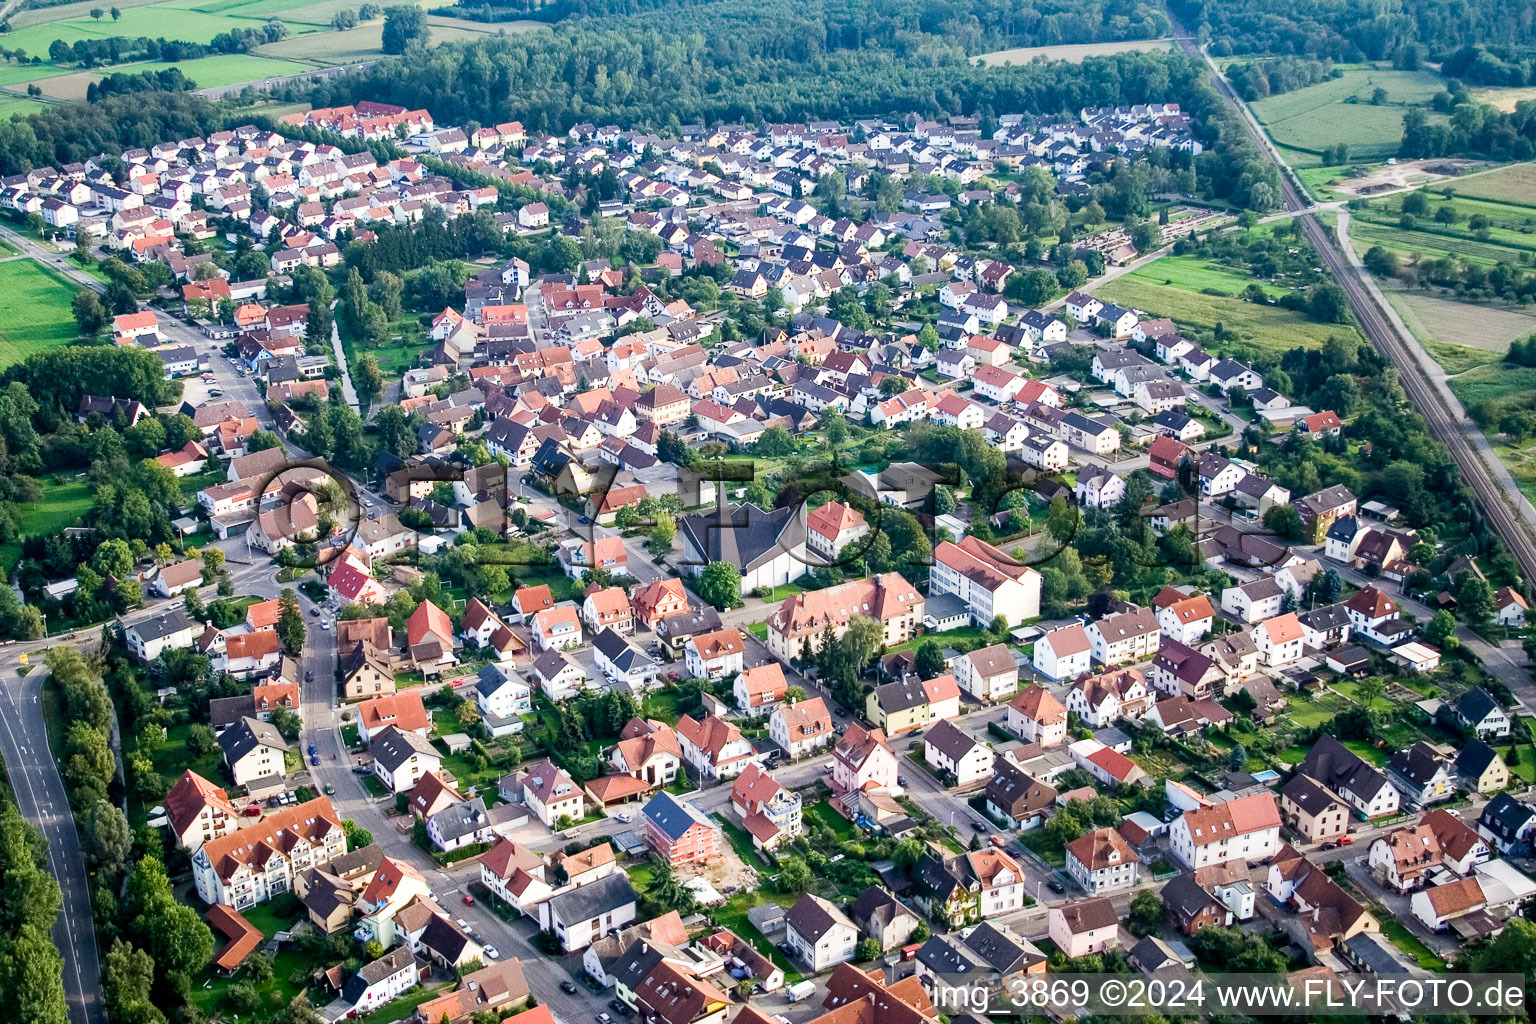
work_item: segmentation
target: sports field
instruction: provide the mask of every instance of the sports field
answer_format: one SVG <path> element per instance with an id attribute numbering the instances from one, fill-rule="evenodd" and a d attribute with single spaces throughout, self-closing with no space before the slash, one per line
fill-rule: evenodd
<path id="1" fill-rule="evenodd" d="M 1402 119 L 1405 107 L 1422 105 L 1444 87 L 1442 79 L 1428 72 L 1410 72 L 1354 67 L 1344 71 L 1339 78 L 1257 101 L 1250 106 L 1258 120 L 1266 126 L 1275 142 L 1286 150 L 1287 159 L 1299 164 L 1319 164 L 1322 149 L 1337 142 L 1348 142 L 1351 161 L 1378 159 L 1395 154 L 1402 137 Z M 1386 89 L 1387 101 L 1378 107 L 1370 102 L 1376 88 Z"/>
<path id="2" fill-rule="evenodd" d="M 1170 50 L 1174 40 L 1163 38 L 1157 39 L 1015 48 L 978 55 L 974 59 L 977 63 L 986 66 L 1016 65 L 1029 63 L 1034 60 L 1079 62 L 1086 58 L 1131 51 L 1147 51 Z"/>
<path id="3" fill-rule="evenodd" d="M 8 366 L 34 353 L 60 347 L 79 337 L 71 311 L 71 302 L 76 289 L 62 277 L 33 259 L 16 259 L 0 263 L 0 367 Z"/>

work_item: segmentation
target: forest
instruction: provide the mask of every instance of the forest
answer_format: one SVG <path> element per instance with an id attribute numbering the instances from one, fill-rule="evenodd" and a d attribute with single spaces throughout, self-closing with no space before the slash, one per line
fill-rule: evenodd
<path id="1" fill-rule="evenodd" d="M 686 11 L 575 25 L 557 34 L 525 33 L 467 44 L 412 50 L 400 64 L 389 62 L 292 94 L 319 104 L 368 95 L 383 101 L 430 107 L 442 121 L 494 123 L 513 111 L 530 130 L 562 131 L 582 121 L 661 127 L 673 119 L 718 123 L 850 118 L 900 113 L 1073 112 L 1085 105 L 1140 102 L 1173 96 L 1183 100 L 1200 77 L 1184 59 L 1164 54 L 1122 54 L 1081 63 L 992 69 L 975 67 L 955 39 L 923 32 L 867 33 L 853 40 L 821 6 L 722 0 Z"/>
<path id="2" fill-rule="evenodd" d="M 1236 54 L 1299 54 L 1349 63 L 1365 60 L 1393 60 L 1414 67 L 1432 53 L 1437 60 L 1455 48 L 1497 40 L 1512 44 L 1536 44 L 1536 23 L 1530 19 L 1528 5 L 1497 0 L 1419 0 L 1412 5 L 1382 4 L 1367 0 L 1301 0 L 1279 8 L 1261 0 L 1172 0 L 1170 8 L 1186 29 L 1210 40 L 1210 54 L 1218 57 Z"/>
<path id="3" fill-rule="evenodd" d="M 941 36 L 972 54 L 1013 47 L 1153 38 L 1168 34 L 1169 23 L 1160 5 L 1134 0 L 1105 0 L 1091 4 L 1054 0 L 1026 5 L 987 0 L 969 3 L 949 0 L 825 0 L 819 4 L 801 6 L 822 12 L 827 49 L 859 49 L 871 46 L 892 47 L 904 36 L 920 35 Z M 557 22 L 572 18 L 594 19 L 638 15 L 682 18 L 689 22 L 722 0 L 601 0 L 484 0 L 480 2 L 442 7 L 433 13 L 487 21 L 523 19 Z"/>

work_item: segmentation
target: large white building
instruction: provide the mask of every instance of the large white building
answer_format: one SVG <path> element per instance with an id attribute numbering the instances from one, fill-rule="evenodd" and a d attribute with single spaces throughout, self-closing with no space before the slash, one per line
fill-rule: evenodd
<path id="1" fill-rule="evenodd" d="M 194 883 L 200 898 L 207 904 L 225 904 L 239 911 L 292 888 L 296 875 L 312 867 L 322 867 L 346 851 L 346 838 L 340 819 L 328 799 L 323 796 L 265 816 L 259 824 L 208 840 L 192 857 Z"/>
<path id="2" fill-rule="evenodd" d="M 1041 577 L 1037 571 L 1014 560 L 1000 550 L 974 537 L 965 537 L 958 544 L 943 540 L 934 550 L 934 561 L 930 570 L 930 594 L 953 594 L 966 606 L 974 623 L 987 628 L 999 615 L 1013 625 L 1039 616 Z"/>

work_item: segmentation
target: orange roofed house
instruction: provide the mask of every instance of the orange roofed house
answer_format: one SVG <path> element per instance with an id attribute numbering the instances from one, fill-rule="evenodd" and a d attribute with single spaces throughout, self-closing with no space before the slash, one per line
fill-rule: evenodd
<path id="1" fill-rule="evenodd" d="M 278 893 L 291 890 L 297 874 L 311 867 L 323 867 L 346 850 L 345 834 L 339 818 L 329 800 L 322 796 L 266 816 L 259 824 L 209 840 L 193 855 L 192 868 L 197 893 L 205 903 L 229 905 L 238 910 L 262 902 Z"/>
<path id="2" fill-rule="evenodd" d="M 411 660 L 424 675 L 438 675 L 443 666 L 454 663 L 454 633 L 452 623 L 447 613 L 430 601 L 423 601 L 407 620 L 407 647 Z"/>
<path id="3" fill-rule="evenodd" d="M 903 576 L 893 572 L 866 579 L 847 582 L 830 588 L 795 594 L 784 600 L 768 620 L 767 645 L 771 654 L 782 661 L 789 661 L 800 656 L 808 642 L 811 651 L 819 649 L 824 631 L 830 627 L 834 636 L 842 638 L 853 615 L 859 615 L 880 622 L 885 645 L 898 645 L 915 636 L 923 621 L 925 599 Z"/>

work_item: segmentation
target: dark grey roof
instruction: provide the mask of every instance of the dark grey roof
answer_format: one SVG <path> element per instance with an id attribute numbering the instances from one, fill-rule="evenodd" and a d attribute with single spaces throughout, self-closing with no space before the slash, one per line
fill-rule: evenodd
<path id="1" fill-rule="evenodd" d="M 884 926 L 903 914 L 916 917 L 915 913 L 904 906 L 889 890 L 877 885 L 871 885 L 858 896 L 850 907 L 850 916 L 862 926 L 867 927 L 871 922 Z"/>
<path id="2" fill-rule="evenodd" d="M 673 841 L 680 839 L 694 824 L 702 824 L 712 829 L 717 827 L 690 802 L 682 800 L 665 791 L 660 791 L 644 806 L 643 815 Z"/>
<path id="3" fill-rule="evenodd" d="M 487 812 L 483 800 L 478 796 L 473 799 L 450 805 L 430 817 L 429 822 L 436 825 L 440 834 L 445 842 L 451 842 L 472 834 L 487 826 Z"/>
<path id="4" fill-rule="evenodd" d="M 1363 932 L 1351 937 L 1343 943 L 1349 959 L 1359 964 L 1374 974 L 1408 974 L 1408 969 L 1399 957 L 1378 933 Z"/>
<path id="5" fill-rule="evenodd" d="M 705 605 L 661 619 L 656 626 L 656 632 L 674 638 L 685 637 L 714 631 L 722 628 L 723 624 L 718 611 L 712 605 Z"/>
<path id="6" fill-rule="evenodd" d="M 382 981 L 409 967 L 414 958 L 407 948 L 400 946 L 388 952 L 383 956 L 359 969 L 346 984 L 342 992 L 342 997 L 350 1002 L 355 1003 L 361 999 L 369 987 Z"/>
<path id="7" fill-rule="evenodd" d="M 757 568 L 759 564 L 783 551 L 791 551 L 804 542 L 804 530 L 793 507 L 765 511 L 750 502 L 684 517 L 678 524 L 685 546 L 708 562 L 728 561 L 746 572 Z"/>
<path id="8" fill-rule="evenodd" d="M 825 899 L 810 893 L 804 893 L 785 916 L 786 924 L 811 943 L 817 942 L 835 927 L 840 925 L 856 930 L 857 928 L 840 909 Z"/>
<path id="9" fill-rule="evenodd" d="M 1297 774 L 1281 790 L 1282 797 L 1294 803 L 1311 817 L 1339 803 L 1338 798 L 1316 780 L 1304 774 Z"/>
<path id="10" fill-rule="evenodd" d="M 1178 919 L 1187 921 L 1197 916 L 1207 907 L 1215 902 L 1214 897 L 1196 882 L 1193 874 L 1187 872 L 1177 876 L 1166 884 L 1160 894 L 1164 904 L 1173 911 Z"/>
<path id="11" fill-rule="evenodd" d="M 247 693 L 232 697 L 214 698 L 209 699 L 209 723 L 217 733 L 238 722 L 241 718 L 253 715 L 255 709 L 253 693 Z"/>
<path id="12" fill-rule="evenodd" d="M 1348 613 L 1342 604 L 1332 604 L 1309 610 L 1298 615 L 1299 622 L 1320 634 L 1343 628 L 1349 624 Z"/>
<path id="13" fill-rule="evenodd" d="M 933 747 L 951 760 L 958 760 L 969 752 L 979 741 L 963 731 L 946 719 L 934 724 L 926 738 L 926 744 Z"/>
<path id="14" fill-rule="evenodd" d="M 138 622 L 127 628 L 133 630 L 143 641 L 147 642 L 163 638 L 193 627 L 193 623 L 182 608 L 176 608 L 156 617 Z"/>
<path id="15" fill-rule="evenodd" d="M 1367 763 L 1330 734 L 1321 734 L 1310 749 L 1302 767 L 1303 772 L 1324 783 L 1337 792 L 1349 792 L 1368 802 L 1382 787 L 1389 784 L 1384 774 Z"/>
<path id="16" fill-rule="evenodd" d="M 233 765 L 252 751 L 261 746 L 266 746 L 286 751 L 290 748 L 274 725 L 251 717 L 244 717 L 219 735 L 218 740 L 228 764 Z"/>
<path id="17" fill-rule="evenodd" d="M 1418 740 L 1411 748 L 1397 752 L 1389 761 L 1387 767 L 1389 771 L 1397 775 L 1411 784 L 1418 786 L 1426 785 L 1442 770 L 1443 761 L 1427 743 Z"/>
<path id="18" fill-rule="evenodd" d="M 1457 713 L 1465 720 L 1475 725 L 1480 722 L 1492 712 L 1501 708 L 1498 703 L 1483 687 L 1475 687 L 1463 695 L 1456 705 Z"/>
<path id="19" fill-rule="evenodd" d="M 576 923 L 590 920 L 636 902 L 637 896 L 625 873 L 615 873 L 556 896 L 547 901 L 552 914 L 568 926 Z"/>
<path id="20" fill-rule="evenodd" d="M 560 672 L 574 665 L 559 650 L 551 649 L 545 651 L 535 662 L 533 667 L 535 672 L 545 680 L 550 680 L 556 677 Z"/>
<path id="21" fill-rule="evenodd" d="M 1506 840 L 1513 840 L 1532 817 L 1536 817 L 1536 811 L 1529 806 L 1516 800 L 1507 793 L 1499 793 L 1487 805 L 1478 820 L 1479 824 L 1487 827 L 1496 837 Z"/>
<path id="22" fill-rule="evenodd" d="M 1045 959 L 1041 953 L 1013 934 L 1002 930 L 988 922 L 983 922 L 963 938 L 964 945 L 977 957 L 992 969 L 1009 976 L 1032 963 L 1038 963 Z"/>
<path id="23" fill-rule="evenodd" d="M 920 680 L 913 678 L 885 684 L 876 688 L 875 694 L 878 705 L 887 714 L 903 711 L 927 703 L 929 698 Z"/>
<path id="24" fill-rule="evenodd" d="M 422 932 L 419 940 L 422 947 L 436 954 L 449 963 L 456 963 L 464 951 L 473 941 L 458 925 L 445 916 L 434 914 Z"/>
<path id="25" fill-rule="evenodd" d="M 1474 737 L 1467 742 L 1458 755 L 1455 768 L 1462 774 L 1474 779 L 1479 778 L 1499 756 L 1495 750 L 1483 741 Z"/>
<path id="26" fill-rule="evenodd" d="M 419 754 L 440 758 L 439 754 L 426 738 L 414 732 L 405 732 L 391 725 L 369 739 L 369 749 L 376 759 L 388 772 L 393 772 L 410 759 L 412 755 Z"/>

